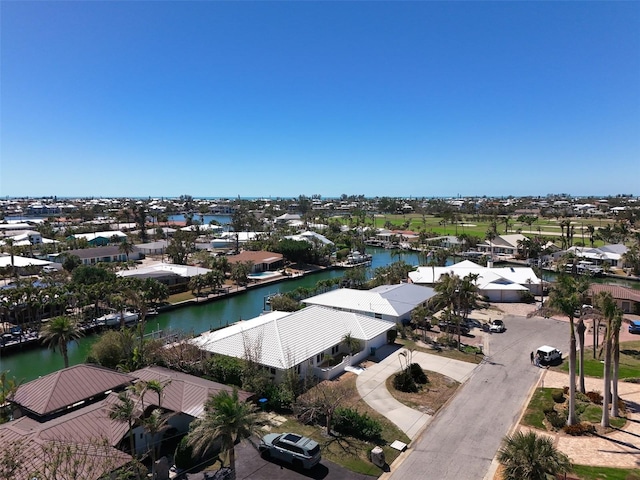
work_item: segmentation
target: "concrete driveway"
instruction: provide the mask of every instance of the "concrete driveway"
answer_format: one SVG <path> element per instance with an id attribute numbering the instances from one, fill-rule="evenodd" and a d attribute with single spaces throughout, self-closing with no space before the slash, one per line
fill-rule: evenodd
<path id="1" fill-rule="evenodd" d="M 398 459 L 391 467 L 391 471 L 380 478 L 399 480 L 418 478 L 443 480 L 452 479 L 483 479 L 489 471 L 494 457 L 504 437 L 518 421 L 523 407 L 543 370 L 531 365 L 529 356 L 531 351 L 544 344 L 552 345 L 566 352 L 569 338 L 568 323 L 550 319 L 506 316 L 507 331 L 501 334 L 492 334 L 489 339 L 489 357 L 475 369 L 471 376 L 448 405 L 435 416 L 427 428 Z"/>

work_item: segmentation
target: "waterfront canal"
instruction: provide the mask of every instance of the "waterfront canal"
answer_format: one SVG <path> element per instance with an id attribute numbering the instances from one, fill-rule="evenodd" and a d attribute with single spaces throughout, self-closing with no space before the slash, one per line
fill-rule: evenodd
<path id="1" fill-rule="evenodd" d="M 336 269 L 310 274 L 302 277 L 251 289 L 244 293 L 215 301 L 181 308 L 160 314 L 156 317 L 148 319 L 146 329 L 147 333 L 160 329 L 178 330 L 198 334 L 211 329 L 227 325 L 242 319 L 251 319 L 261 314 L 264 308 L 266 297 L 275 293 L 291 291 L 299 287 L 313 288 L 318 281 L 342 276 L 345 271 Z M 31 349 L 0 356 L 0 371 L 9 370 L 9 376 L 22 381 L 29 381 L 65 367 L 59 351 L 54 352 L 44 347 Z M 379 249 L 367 249 L 373 256 L 371 271 L 377 267 L 387 265 L 400 259 L 411 265 L 418 265 L 418 254 L 410 252 L 392 256 L 391 250 Z M 70 365 L 82 363 L 86 360 L 92 344 L 96 341 L 97 335 L 89 335 L 74 343 L 69 344 L 69 357 Z"/>

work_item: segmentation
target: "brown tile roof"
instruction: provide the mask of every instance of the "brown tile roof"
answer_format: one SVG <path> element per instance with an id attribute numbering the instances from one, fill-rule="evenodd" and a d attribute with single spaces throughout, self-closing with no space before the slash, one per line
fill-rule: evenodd
<path id="1" fill-rule="evenodd" d="M 162 403 L 163 408 L 197 417 L 201 416 L 204 410 L 204 404 L 210 395 L 214 395 L 223 390 L 231 392 L 233 387 L 183 373 L 160 367 L 148 367 L 130 373 L 143 381 L 156 380 L 166 385 L 163 392 Z M 157 405 L 158 398 L 154 391 L 144 396 L 145 405 Z M 239 399 L 245 401 L 254 394 L 238 389 Z"/>
<path id="2" fill-rule="evenodd" d="M 266 251 L 243 251 L 237 255 L 227 257 L 229 263 L 246 262 L 250 261 L 255 264 L 266 263 L 274 263 L 283 260 L 283 255 L 279 253 L 270 252 Z"/>
<path id="3" fill-rule="evenodd" d="M 45 472 L 52 476 L 48 469 L 57 464 L 61 470 L 78 469 L 79 477 L 85 480 L 94 480 L 101 477 L 106 473 L 118 468 L 131 461 L 131 456 L 115 448 L 126 432 L 128 427 L 124 422 L 116 422 L 108 419 L 108 406 L 105 400 L 47 422 L 40 423 L 28 417 L 23 417 L 0 426 L 0 443 L 6 446 L 12 444 L 18 448 L 23 463 L 16 475 L 17 480 L 30 480 L 35 472 Z"/>
<path id="4" fill-rule="evenodd" d="M 610 292 L 614 299 L 621 300 L 628 300 L 636 302 L 640 302 L 640 291 L 618 285 L 604 284 L 592 284 L 589 288 L 589 294 L 593 296 L 594 295 L 601 292 Z"/>
<path id="5" fill-rule="evenodd" d="M 56 412 L 80 402 L 101 394 L 109 390 L 117 389 L 133 382 L 135 378 L 131 376 L 93 365 L 81 364 L 53 373 L 22 385 L 17 390 L 12 400 L 23 408 L 41 416 Z"/>

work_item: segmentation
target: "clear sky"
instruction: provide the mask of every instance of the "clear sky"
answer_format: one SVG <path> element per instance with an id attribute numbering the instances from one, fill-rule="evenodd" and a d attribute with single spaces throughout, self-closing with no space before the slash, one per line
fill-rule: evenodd
<path id="1" fill-rule="evenodd" d="M 363 2 L 51 1 L 1 1 L 0 196 L 157 196 L 234 197 L 362 194 L 372 196 L 539 195 L 566 193 L 575 195 L 640 194 L 640 2 Z"/>

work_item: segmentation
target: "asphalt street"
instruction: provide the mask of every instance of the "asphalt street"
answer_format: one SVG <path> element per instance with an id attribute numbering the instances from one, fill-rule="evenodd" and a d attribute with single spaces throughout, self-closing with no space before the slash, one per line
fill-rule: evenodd
<path id="1" fill-rule="evenodd" d="M 427 428 L 405 453 L 401 464 L 393 466 L 390 478 L 396 480 L 426 479 L 441 480 L 482 480 L 487 473 L 503 438 L 518 421 L 533 386 L 540 378 L 541 370 L 530 363 L 530 352 L 545 344 L 552 345 L 566 353 L 568 349 L 569 333 L 568 323 L 550 319 L 509 316 L 504 319 L 508 330 L 502 334 L 494 333 L 489 337 L 488 357 L 475 371 L 448 405 L 442 409 Z"/>

